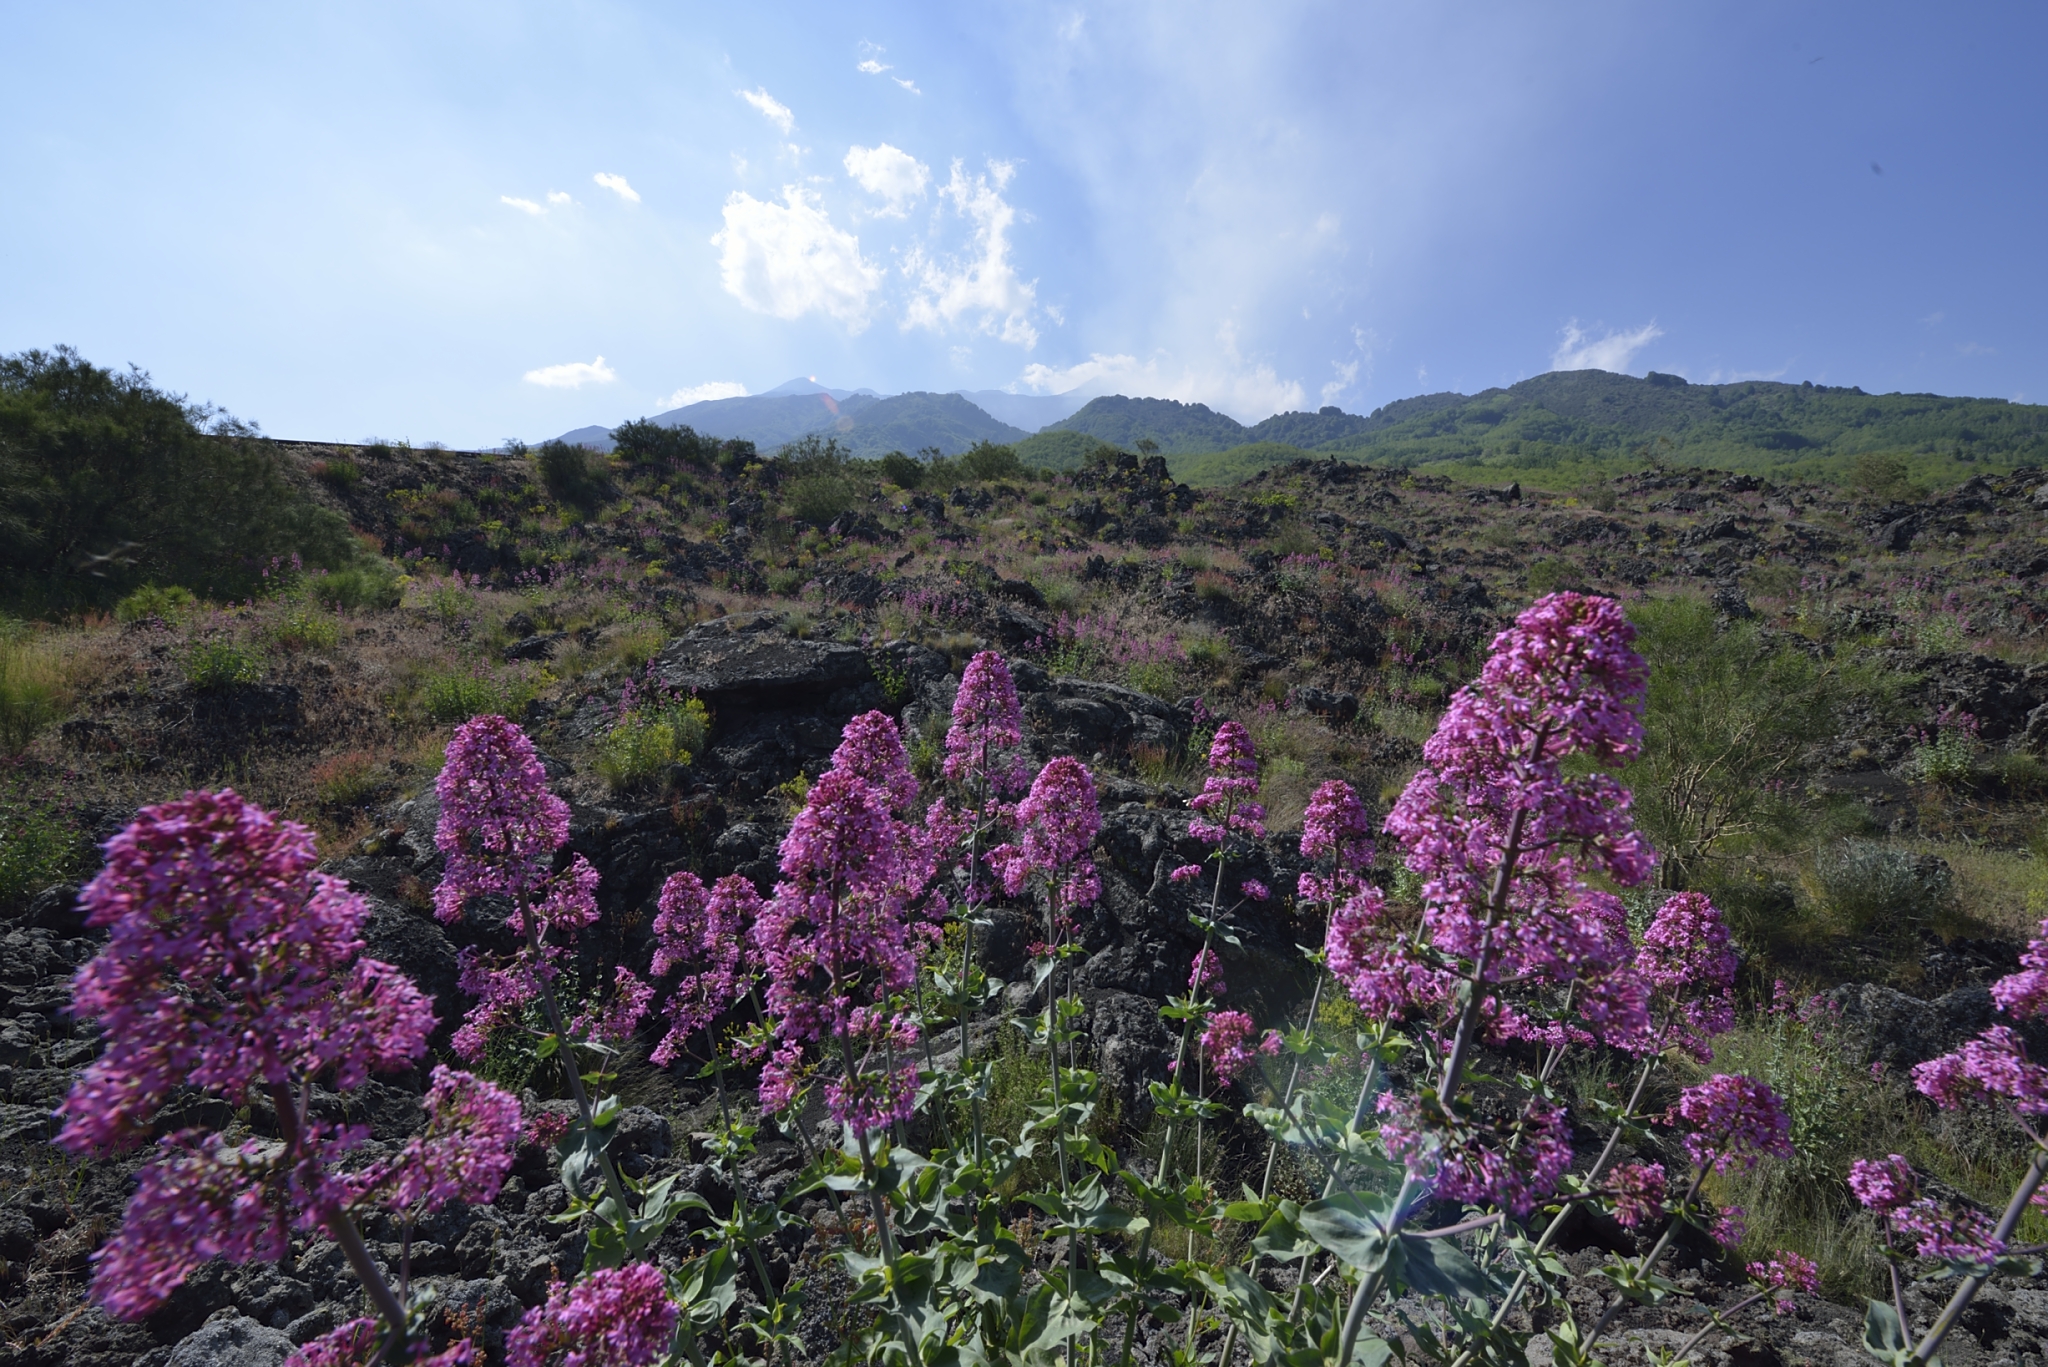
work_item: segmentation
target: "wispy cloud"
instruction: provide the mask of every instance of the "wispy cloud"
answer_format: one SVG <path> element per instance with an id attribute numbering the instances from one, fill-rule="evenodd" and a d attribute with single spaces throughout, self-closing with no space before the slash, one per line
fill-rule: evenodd
<path id="1" fill-rule="evenodd" d="M 883 143 L 873 148 L 852 145 L 844 159 L 845 169 L 864 190 L 889 202 L 880 215 L 900 217 L 906 213 L 908 201 L 922 195 L 929 180 L 929 168 L 909 154 L 887 143 Z"/>
<path id="2" fill-rule="evenodd" d="M 547 195 L 548 203 L 553 206 L 566 206 L 573 203 L 572 197 L 568 192 L 556 191 L 550 191 Z"/>
<path id="3" fill-rule="evenodd" d="M 641 197 L 623 176 L 611 173 L 600 172 L 593 176 L 594 183 L 615 193 L 628 202 L 635 203 L 641 202 Z"/>
<path id="4" fill-rule="evenodd" d="M 656 401 L 663 410 L 685 407 L 697 403 L 720 399 L 746 396 L 749 392 L 743 384 L 730 381 L 711 381 L 699 385 L 680 388 L 671 394 Z"/>
<path id="5" fill-rule="evenodd" d="M 967 178 L 960 161 L 955 159 L 943 197 L 951 201 L 957 215 L 973 221 L 973 254 L 964 260 L 938 260 L 919 246 L 907 255 L 903 269 L 918 285 L 905 313 L 904 326 L 940 330 L 971 314 L 977 329 L 1030 350 L 1039 336 L 1029 317 L 1035 301 L 1035 284 L 1020 280 L 1011 261 L 1009 235 L 1017 213 L 1001 194 L 1015 173 L 1010 162 L 991 161 L 986 172 Z"/>
<path id="6" fill-rule="evenodd" d="M 856 69 L 865 74 L 878 75 L 893 69 L 891 65 L 881 63 L 872 59 L 867 59 L 858 63 Z"/>
<path id="7" fill-rule="evenodd" d="M 1631 331 L 1609 331 L 1597 338 L 1581 327 L 1575 317 L 1563 329 L 1561 342 L 1552 355 L 1552 368 L 1559 371 L 1595 369 L 1619 373 L 1625 372 L 1636 355 L 1651 342 L 1666 334 L 1653 321 Z"/>
<path id="8" fill-rule="evenodd" d="M 587 384 L 608 384 L 617 380 L 616 373 L 600 355 L 591 363 L 575 362 L 543 367 L 526 372 L 523 377 L 526 383 L 548 388 L 579 388 Z"/>
<path id="9" fill-rule="evenodd" d="M 891 77 L 894 82 L 909 93 L 921 95 L 921 91 L 911 79 L 907 78 Z"/>
<path id="10" fill-rule="evenodd" d="M 793 111 L 770 95 L 763 86 L 751 91 L 740 90 L 735 93 L 753 107 L 786 137 L 791 133 L 795 122 Z"/>
<path id="11" fill-rule="evenodd" d="M 783 204 L 758 200 L 744 192 L 733 192 L 724 204 L 724 228 L 710 240 L 721 249 L 721 280 L 726 291 L 750 310 L 789 320 L 819 311 L 844 323 L 856 334 L 867 325 L 870 297 L 882 282 L 882 272 L 861 257 L 858 237 L 837 227 L 802 187 L 785 186 Z"/>
<path id="12" fill-rule="evenodd" d="M 537 216 L 546 213 L 545 208 L 540 204 L 532 200 L 513 196 L 500 196 L 500 202 L 528 214 Z"/>
<path id="13" fill-rule="evenodd" d="M 1775 381 L 1781 379 L 1791 368 L 1789 363 L 1771 371 L 1751 370 L 1725 370 L 1717 367 L 1709 372 L 1703 383 L 1715 385 L 1751 381 Z M 1690 374 L 1684 377 L 1690 379 Z"/>

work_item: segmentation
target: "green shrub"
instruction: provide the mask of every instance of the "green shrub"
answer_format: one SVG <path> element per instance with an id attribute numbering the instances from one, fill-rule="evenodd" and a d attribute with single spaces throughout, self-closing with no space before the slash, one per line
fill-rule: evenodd
<path id="1" fill-rule="evenodd" d="M 1897 934 L 1942 923 L 1955 909 L 1954 875 L 1945 860 L 1875 841 L 1850 838 L 1817 854 L 1813 870 L 1824 904 L 1841 920 L 1846 930 L 1857 936 Z"/>
<path id="2" fill-rule="evenodd" d="M 880 459 L 879 466 L 884 477 L 902 489 L 913 490 L 920 487 L 927 471 L 922 463 L 900 451 L 892 451 Z"/>
<path id="3" fill-rule="evenodd" d="M 767 576 L 767 586 L 770 594 L 779 597 L 795 596 L 809 577 L 803 570 L 785 569 L 770 570 Z"/>
<path id="4" fill-rule="evenodd" d="M 63 716 L 68 709 L 69 694 L 61 654 L 53 648 L 25 636 L 19 639 L 0 640 L 0 753 L 11 756 L 21 753 L 40 732 Z"/>
<path id="5" fill-rule="evenodd" d="M 661 777 L 671 764 L 689 764 L 702 750 L 708 736 L 709 716 L 703 702 L 691 697 L 678 703 L 658 703 L 632 708 L 609 729 L 597 744 L 596 770 L 615 791 L 644 786 Z"/>
<path id="6" fill-rule="evenodd" d="M 180 586 L 145 585 L 121 599 L 114 610 L 117 621 L 128 623 L 153 619 L 169 624 L 176 622 L 196 608 L 198 602 L 190 591 Z"/>
<path id="7" fill-rule="evenodd" d="M 1932 741 L 1916 746 L 1901 768 L 1907 776 L 1933 783 L 1953 786 L 1967 783 L 1974 775 L 1976 747 L 1967 735 L 1955 728 L 1940 732 Z"/>
<path id="8" fill-rule="evenodd" d="M 419 693 L 421 707 L 430 720 L 439 723 L 460 723 L 479 715 L 504 714 L 508 697 L 497 681 L 475 671 L 448 670 L 430 673 L 423 681 Z"/>
<path id="9" fill-rule="evenodd" d="M 1025 470 L 1013 448 L 982 440 L 957 458 L 960 470 L 967 479 L 978 482 L 1009 478 L 1021 478 Z"/>
<path id="10" fill-rule="evenodd" d="M 824 527 L 852 507 L 855 500 L 855 491 L 851 482 L 838 472 L 820 471 L 799 476 L 787 486 L 786 499 L 791 512 L 797 519 L 813 526 Z"/>
<path id="11" fill-rule="evenodd" d="M 315 649 L 320 650 L 332 649 L 338 644 L 340 632 L 339 623 L 331 616 L 310 605 L 301 603 L 292 605 L 270 629 L 270 638 L 277 644 L 287 650 Z"/>
<path id="12" fill-rule="evenodd" d="M 189 649 L 185 661 L 185 675 L 190 684 L 203 690 L 222 690 L 259 681 L 262 676 L 261 661 L 257 656 L 227 637 L 215 636 L 197 642 Z"/>
<path id="13" fill-rule="evenodd" d="M 601 501 L 606 490 L 606 481 L 596 458 L 587 448 L 551 440 L 539 447 L 537 461 L 542 482 L 550 493 L 561 502 L 587 508 Z"/>
<path id="14" fill-rule="evenodd" d="M 331 609 L 339 610 L 386 609 L 396 607 L 401 600 L 402 590 L 395 573 L 381 562 L 375 565 L 356 567 L 317 577 L 311 581 L 311 593 L 316 600 Z"/>
<path id="15" fill-rule="evenodd" d="M 1177 673 L 1172 664 L 1164 661 L 1151 661 L 1132 664 L 1128 672 L 1129 686 L 1139 691 L 1170 702 L 1177 694 Z"/>
<path id="16" fill-rule="evenodd" d="M 316 478 L 336 489 L 345 492 L 354 489 L 362 480 L 362 471 L 356 463 L 346 458 L 336 458 L 315 463 L 311 470 Z"/>
<path id="17" fill-rule="evenodd" d="M 1574 576 L 1575 570 L 1570 562 L 1560 557 L 1548 556 L 1539 558 L 1530 564 L 1526 573 L 1527 588 L 1532 596 L 1541 596 L 1556 590 Z"/>
<path id="18" fill-rule="evenodd" d="M 80 876 L 94 865 L 94 851 L 90 838 L 65 807 L 32 794 L 22 776 L 13 775 L 0 782 L 0 913 L 12 912 L 45 888 Z"/>

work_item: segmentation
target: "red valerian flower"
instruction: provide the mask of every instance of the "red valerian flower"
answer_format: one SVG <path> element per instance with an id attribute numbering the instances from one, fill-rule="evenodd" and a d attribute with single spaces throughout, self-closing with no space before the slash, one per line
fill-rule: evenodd
<path id="1" fill-rule="evenodd" d="M 1815 1296 L 1821 1291 L 1818 1264 L 1794 1252 L 1780 1249 L 1768 1262 L 1757 1261 L 1746 1264 L 1746 1273 L 1764 1291 L 1801 1292 Z M 1776 1313 L 1789 1314 L 1795 1307 L 1795 1302 L 1789 1294 L 1773 1297 Z"/>
<path id="2" fill-rule="evenodd" d="M 1777 1094 L 1769 1086 L 1748 1077 L 1718 1074 L 1682 1092 L 1675 1111 L 1694 1127 L 1684 1142 L 1693 1164 L 1723 1172 L 1736 1165 L 1749 1169 L 1761 1157 L 1791 1157 L 1790 1121 Z"/>
<path id="3" fill-rule="evenodd" d="M 1273 1056 L 1279 1052 L 1281 1041 L 1277 1032 L 1269 1031 L 1255 1043 L 1256 1027 L 1251 1017 L 1242 1011 L 1218 1011 L 1210 1017 L 1199 1042 L 1203 1055 L 1220 1083 L 1229 1084 L 1255 1063 L 1258 1055 Z"/>
<path id="4" fill-rule="evenodd" d="M 1649 1224 L 1662 1217 L 1667 1188 L 1667 1176 L 1662 1163 L 1636 1163 L 1616 1167 L 1608 1177 L 1609 1190 L 1614 1199 L 1614 1215 L 1618 1223 L 1631 1230 Z"/>
<path id="5" fill-rule="evenodd" d="M 1439 1199 L 1498 1204 L 1519 1219 L 1553 1193 L 1572 1156 L 1571 1127 L 1563 1108 L 1542 1097 L 1532 1097 L 1515 1123 L 1503 1131 L 1445 1111 L 1432 1095 L 1410 1096 L 1388 1093 L 1379 1098 L 1380 1138 L 1390 1157 L 1402 1162 L 1412 1177 L 1432 1183 Z"/>
<path id="6" fill-rule="evenodd" d="M 987 794 L 1001 799 L 1022 791 L 1027 772 L 1022 751 L 1021 713 L 1014 682 L 1004 658 L 995 651 L 983 651 L 972 657 L 963 673 L 952 711 L 952 722 L 945 741 L 944 777 L 956 784 L 985 787 Z"/>
<path id="7" fill-rule="evenodd" d="M 528 1310 L 506 1339 L 507 1367 L 645 1367 L 663 1358 L 669 1347 L 680 1311 L 668 1295 L 661 1269 L 644 1262 L 596 1270 L 571 1285 L 555 1283 L 545 1304 Z"/>
<path id="8" fill-rule="evenodd" d="M 749 879 L 735 873 L 722 878 L 707 892 L 698 876 L 686 870 L 670 874 L 658 896 L 658 913 L 654 926 L 657 944 L 651 970 L 657 978 L 684 966 L 697 965 L 699 970 L 680 978 L 666 1008 L 672 1026 L 650 1056 L 656 1065 L 665 1067 L 685 1052 L 689 1037 L 707 1028 L 726 1010 L 745 997 L 761 970 L 761 960 L 751 932 L 765 905 Z"/>
<path id="9" fill-rule="evenodd" d="M 1256 801 L 1258 787 L 1256 750 L 1250 734 L 1239 722 L 1227 721 L 1220 725 L 1213 739 L 1208 758 L 1208 775 L 1202 789 L 1188 804 L 1198 814 L 1188 829 L 1195 839 L 1214 845 L 1222 844 L 1233 831 L 1257 840 L 1265 836 L 1264 807 Z"/>

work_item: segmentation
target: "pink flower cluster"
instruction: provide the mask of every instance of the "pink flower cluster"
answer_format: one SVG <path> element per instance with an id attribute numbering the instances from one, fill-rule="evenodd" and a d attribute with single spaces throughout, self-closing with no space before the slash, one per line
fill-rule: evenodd
<path id="1" fill-rule="evenodd" d="M 1341 780 L 1328 780 L 1317 787 L 1305 812 L 1300 850 L 1304 859 L 1327 860 L 1334 866 L 1328 875 L 1312 871 L 1301 875 L 1296 892 L 1302 901 L 1334 904 L 1363 887 L 1361 873 L 1372 864 L 1375 854 L 1371 821 L 1351 784 Z"/>
<path id="2" fill-rule="evenodd" d="M 1847 1183 L 1860 1204 L 1885 1221 L 1892 1232 L 1914 1241 L 1920 1256 L 1979 1264 L 1987 1263 L 2004 1252 L 2004 1244 L 1994 1237 L 1994 1227 L 1986 1215 L 1970 1208 L 1953 1208 L 1920 1192 L 1917 1178 L 1908 1160 L 1896 1153 L 1883 1160 L 1855 1160 Z"/>
<path id="3" fill-rule="evenodd" d="M 554 1284 L 544 1305 L 531 1308 L 506 1338 L 507 1367 L 645 1367 L 662 1359 L 669 1349 L 680 1312 L 668 1295 L 662 1271 L 649 1263 L 633 1263 L 622 1267 L 597 1269 L 571 1285 Z"/>
<path id="4" fill-rule="evenodd" d="M 999 798 L 1013 796 L 1024 788 L 1027 770 L 1022 748 L 1021 710 L 1012 676 L 1003 657 L 995 651 L 983 651 L 972 657 L 963 673 L 952 711 L 952 724 L 946 736 L 943 775 L 953 783 L 984 790 L 979 794 Z"/>
<path id="5" fill-rule="evenodd" d="M 364 1367 L 378 1354 L 387 1330 L 380 1320 L 359 1317 L 301 1346 L 285 1359 L 284 1367 Z M 438 1353 L 430 1353 L 424 1341 L 416 1340 L 410 1345 L 411 1355 L 405 1360 L 413 1367 L 473 1367 L 482 1359 L 471 1339 L 463 1338 Z"/>
<path id="6" fill-rule="evenodd" d="M 1723 1173 L 1736 1164 L 1749 1169 L 1761 1157 L 1791 1157 L 1790 1121 L 1776 1092 L 1763 1083 L 1743 1076 L 1718 1074 L 1682 1092 L 1675 1111 L 1694 1128 L 1684 1141 L 1693 1164 Z"/>
<path id="7" fill-rule="evenodd" d="M 856 1008 L 837 1036 L 846 1070 L 825 1085 L 826 1108 L 835 1121 L 859 1133 L 872 1133 L 909 1118 L 914 1105 L 918 1086 L 918 1074 L 913 1050 L 920 1037 L 916 1024 L 903 1016 L 888 1016 L 870 1007 Z"/>
<path id="8" fill-rule="evenodd" d="M 430 1125 L 395 1157 L 340 1176 L 333 1162 L 368 1137 L 366 1130 L 312 1119 L 301 1103 L 316 1078 L 347 1091 L 373 1071 L 404 1067 L 424 1053 L 433 1015 L 416 988 L 391 966 L 358 957 L 367 905 L 338 881 L 315 873 L 312 832 L 277 819 L 227 789 L 149 808 L 107 845 L 107 865 L 81 895 L 91 924 L 109 931 L 108 945 L 75 979 L 75 1010 L 103 1022 L 108 1050 L 77 1081 L 62 1107 L 61 1145 L 77 1154 L 131 1147 L 173 1089 L 186 1084 L 239 1105 L 261 1096 L 276 1108 L 283 1139 L 230 1146 L 219 1135 L 183 1130 L 160 1141 L 160 1159 L 143 1170 L 121 1230 L 95 1255 L 94 1298 L 118 1318 L 151 1313 L 197 1267 L 215 1256 L 243 1262 L 281 1257 L 290 1225 L 335 1228 L 351 1207 L 369 1203 L 436 1208 L 450 1200 L 490 1200 L 510 1167 L 518 1133 L 518 1104 L 500 1090 L 467 1074 L 437 1068 L 427 1102 Z"/>
<path id="9" fill-rule="evenodd" d="M 74 978 L 74 1014 L 99 1021 L 107 1048 L 78 1078 L 58 1112 L 65 1122 L 56 1142 L 75 1154 L 121 1150 L 138 1144 L 172 1089 L 187 1083 L 243 1105 L 253 1091 L 323 1074 L 337 1090 L 353 1088 L 372 1072 L 402 1069 L 424 1053 L 434 1017 L 424 996 L 391 965 L 359 957 L 369 906 L 340 880 L 313 872 L 317 857 L 311 830 L 276 818 L 228 788 L 146 808 L 105 846 L 105 867 L 80 894 L 88 925 L 109 932 L 106 946 Z"/>
<path id="10" fill-rule="evenodd" d="M 1703 1062 L 1711 1060 L 1710 1039 L 1732 1028 L 1734 1021 L 1733 987 L 1738 963 L 1722 914 L 1703 893 L 1689 892 L 1675 895 L 1664 903 L 1647 929 L 1634 961 L 1635 970 L 1661 995 L 1671 1022 L 1661 1034 L 1654 1030 L 1635 1047 L 1645 1050 L 1677 1046 Z"/>
<path id="11" fill-rule="evenodd" d="M 1190 994 L 1208 993 L 1221 998 L 1227 991 L 1220 959 L 1212 948 L 1205 945 L 1198 952 L 1192 961 L 1188 984 Z"/>
<path id="12" fill-rule="evenodd" d="M 1255 747 L 1248 731 L 1237 721 L 1225 721 L 1217 729 L 1208 754 L 1208 776 L 1201 791 L 1188 804 L 1199 816 L 1189 824 L 1190 835 L 1206 844 L 1221 845 L 1233 831 L 1256 840 L 1265 837 L 1264 807 L 1256 801 L 1259 785 Z"/>
<path id="13" fill-rule="evenodd" d="M 1092 905 L 1100 895 L 1100 881 L 1092 862 L 1086 855 L 1100 829 L 1099 805 L 1091 772 L 1079 760 L 1058 756 L 1044 766 L 1014 814 L 1021 834 L 1020 842 L 999 847 L 988 856 L 1008 896 L 1019 896 L 1034 875 L 1054 883 L 1058 906 L 1064 911 Z"/>
<path id="14" fill-rule="evenodd" d="M 1255 1064 L 1258 1056 L 1276 1056 L 1282 1045 L 1277 1032 L 1269 1031 L 1254 1044 L 1257 1029 L 1251 1017 L 1241 1011 L 1225 1010 L 1211 1014 L 1200 1040 L 1202 1054 L 1219 1081 L 1227 1085 Z"/>
<path id="15" fill-rule="evenodd" d="M 1790 1251 L 1780 1250 L 1767 1262 L 1757 1261 L 1747 1264 L 1746 1273 L 1761 1289 L 1786 1293 L 1801 1292 L 1816 1296 L 1820 1290 L 1819 1270 L 1816 1263 Z M 1775 1309 L 1781 1314 L 1790 1314 L 1796 1305 L 1790 1294 L 1774 1296 Z"/>
<path id="16" fill-rule="evenodd" d="M 2028 1060 L 2023 1042 L 2011 1027 L 2000 1025 L 1989 1028 L 1954 1052 L 1914 1066 L 1913 1077 L 1916 1088 L 1944 1108 L 1953 1108 L 1971 1096 L 1985 1095 L 2006 1097 L 2021 1115 L 2048 1115 L 2048 1069 Z"/>
<path id="17" fill-rule="evenodd" d="M 1369 884 L 1355 891 L 1331 912 L 1326 934 L 1325 959 L 1331 975 L 1361 1009 L 1375 1016 L 1397 1016 L 1413 1006 L 1447 1001 L 1457 979 L 1414 944 L 1410 936 L 1391 925 L 1385 894 Z"/>
<path id="18" fill-rule="evenodd" d="M 1609 1190 L 1614 1202 L 1613 1213 L 1617 1222 L 1630 1229 L 1646 1226 L 1662 1218 L 1667 1190 L 1667 1175 L 1662 1163 L 1635 1163 L 1616 1167 L 1608 1177 Z"/>
<path id="19" fill-rule="evenodd" d="M 1542 1097 L 1532 1097 L 1515 1124 L 1505 1129 L 1482 1125 L 1444 1112 L 1433 1095 L 1409 1096 L 1387 1092 L 1380 1099 L 1380 1138 L 1389 1156 L 1403 1163 L 1412 1177 L 1432 1182 L 1437 1198 L 1466 1202 L 1498 1204 L 1519 1219 L 1552 1194 L 1572 1159 L 1571 1126 L 1563 1108 Z"/>
<path id="20" fill-rule="evenodd" d="M 764 905 L 750 880 L 736 874 L 724 876 L 708 891 L 695 873 L 680 870 L 670 875 L 659 892 L 654 930 L 657 942 L 650 971 L 658 978 L 685 966 L 696 965 L 698 970 L 680 977 L 666 1007 L 671 1026 L 650 1057 L 657 1066 L 669 1066 L 686 1050 L 689 1037 L 709 1027 L 719 1015 L 743 998 L 760 973 L 760 957 L 752 934 Z"/>
<path id="21" fill-rule="evenodd" d="M 458 726 L 435 786 L 442 806 L 435 842 L 448 861 L 435 895 L 436 916 L 453 924 L 475 898 L 490 896 L 506 897 L 513 903 L 513 926 L 525 943 L 506 960 L 471 946 L 459 958 L 462 990 L 478 999 L 453 1042 L 458 1055 L 471 1062 L 481 1058 L 493 1031 L 515 1021 L 558 971 L 556 962 L 579 928 L 596 921 L 598 874 L 579 853 L 559 874 L 550 872 L 557 851 L 569 838 L 569 806 L 547 790 L 545 771 L 524 731 L 500 716 L 482 716 Z M 630 1035 L 639 1017 L 614 1013 L 606 1028 Z M 557 931 L 566 932 L 559 943 L 549 937 Z"/>

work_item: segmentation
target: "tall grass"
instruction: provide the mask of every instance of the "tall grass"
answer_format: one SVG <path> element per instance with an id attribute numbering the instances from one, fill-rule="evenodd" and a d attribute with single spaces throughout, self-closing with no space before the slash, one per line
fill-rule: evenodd
<path id="1" fill-rule="evenodd" d="M 21 754 L 39 733 L 62 718 L 68 710 L 72 694 L 62 653 L 53 643 L 28 634 L 23 628 L 8 632 L 0 629 L 0 752 L 10 756 Z"/>

